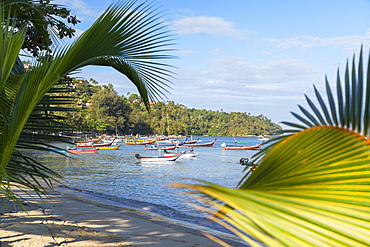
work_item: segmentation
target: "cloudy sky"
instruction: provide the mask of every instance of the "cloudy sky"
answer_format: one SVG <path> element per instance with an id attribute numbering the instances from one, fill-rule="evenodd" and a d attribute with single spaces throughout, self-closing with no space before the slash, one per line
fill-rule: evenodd
<path id="1" fill-rule="evenodd" d="M 175 66 L 177 75 L 173 82 L 168 99 L 192 108 L 200 109 L 245 112 L 254 115 L 263 114 L 277 123 L 284 121 L 294 121 L 290 111 L 299 113 L 298 104 L 306 106 L 304 94 L 314 98 L 313 84 L 322 91 L 326 75 L 333 86 L 336 79 L 337 67 L 343 73 L 347 59 L 352 59 L 353 54 L 358 55 L 362 43 L 367 55 L 370 44 L 370 1 L 360 0 L 306 0 L 302 1 L 288 0 L 277 1 L 273 0 L 189 0 L 185 1 L 175 0 L 154 0 L 163 12 L 178 42 L 176 54 L 179 58 L 170 62 Z M 112 2 L 97 0 L 60 0 L 54 2 L 66 5 L 82 22 L 75 27 L 80 32 L 86 30 L 93 22 Z M 86 79 L 93 78 L 101 84 L 113 84 L 119 94 L 138 93 L 130 82 L 113 70 L 109 69 L 99 69 L 95 67 L 85 69 L 78 75 Z"/>

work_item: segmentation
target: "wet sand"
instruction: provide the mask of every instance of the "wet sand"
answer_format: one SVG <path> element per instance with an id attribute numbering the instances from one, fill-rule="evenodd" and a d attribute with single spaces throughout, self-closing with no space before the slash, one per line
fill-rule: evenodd
<path id="1" fill-rule="evenodd" d="M 247 246 L 241 241 L 232 235 L 160 216 L 120 205 L 113 202 L 64 188 L 57 187 L 55 192 L 50 192 L 50 198 L 43 201 L 36 200 L 25 194 L 23 196 L 31 202 L 25 204 L 27 213 L 10 203 L 9 207 L 10 213 L 0 206 L 0 247 L 10 246 L 15 247 L 26 246 L 30 247 L 73 246 L 103 246 L 147 246 L 182 247 L 197 246 L 201 247 L 222 246 Z M 226 244 L 218 243 L 204 236 L 208 234 L 221 238 Z"/>

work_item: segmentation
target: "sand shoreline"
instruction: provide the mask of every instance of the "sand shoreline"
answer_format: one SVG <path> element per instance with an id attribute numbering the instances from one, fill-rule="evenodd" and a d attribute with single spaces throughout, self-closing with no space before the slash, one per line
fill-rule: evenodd
<path id="1" fill-rule="evenodd" d="M 86 194 L 65 188 L 56 187 L 56 192 L 51 192 L 51 198 L 38 203 L 33 199 L 26 206 L 28 214 L 18 210 L 0 215 L 0 246 L 104 246 L 147 246 L 145 245 L 178 247 L 185 246 L 223 246 L 204 236 L 203 232 L 221 237 L 231 246 L 247 246 L 234 236 L 188 223 L 167 218 L 162 216 L 128 207 L 124 207 L 118 203 Z"/>

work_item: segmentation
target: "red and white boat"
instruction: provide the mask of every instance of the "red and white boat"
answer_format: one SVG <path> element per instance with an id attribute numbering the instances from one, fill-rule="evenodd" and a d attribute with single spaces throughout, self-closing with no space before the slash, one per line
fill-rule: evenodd
<path id="1" fill-rule="evenodd" d="M 79 154 L 83 153 L 82 154 L 90 153 L 88 154 L 92 153 L 96 153 L 100 150 L 98 149 L 69 149 L 68 152 L 70 153 Z"/>
<path id="2" fill-rule="evenodd" d="M 112 142 L 108 143 L 86 143 L 76 144 L 76 147 L 107 147 L 112 145 L 114 141 L 114 139 Z"/>
<path id="3" fill-rule="evenodd" d="M 125 142 L 127 146 L 128 145 L 145 145 L 152 144 L 156 142 L 155 140 L 150 140 L 152 141 L 127 141 Z"/>
<path id="4" fill-rule="evenodd" d="M 186 151 L 184 151 L 182 152 L 177 154 L 166 156 L 160 156 L 146 157 L 142 157 L 138 154 L 134 154 L 136 155 L 134 156 L 142 162 L 159 162 L 176 161 L 182 155 L 186 153 Z"/>
<path id="5" fill-rule="evenodd" d="M 145 148 L 147 150 L 174 150 L 178 147 L 175 146 L 167 147 L 159 147 L 155 145 L 154 146 L 150 146 Z"/>
<path id="6" fill-rule="evenodd" d="M 216 143 L 217 137 L 213 142 L 198 144 L 199 143 L 189 144 L 184 144 L 181 146 L 188 147 L 211 147 Z"/>

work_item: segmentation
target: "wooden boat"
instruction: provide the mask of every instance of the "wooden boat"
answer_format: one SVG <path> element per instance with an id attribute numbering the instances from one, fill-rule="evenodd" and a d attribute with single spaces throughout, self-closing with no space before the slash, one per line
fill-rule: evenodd
<path id="1" fill-rule="evenodd" d="M 97 143 L 101 141 L 103 139 L 92 139 L 90 140 L 76 141 L 73 142 L 75 143 Z"/>
<path id="2" fill-rule="evenodd" d="M 96 147 L 97 149 L 102 150 L 115 150 L 119 149 L 122 144 L 118 144 L 120 145 L 105 146 L 101 147 Z"/>
<path id="3" fill-rule="evenodd" d="M 75 147 L 71 147 L 67 146 L 66 149 L 62 149 L 56 148 L 50 149 L 50 152 L 57 152 L 66 153 L 70 150 L 75 150 L 79 148 Z"/>
<path id="4" fill-rule="evenodd" d="M 166 147 L 159 147 L 155 145 L 152 146 L 144 148 L 147 150 L 173 150 L 177 148 L 176 146 Z"/>
<path id="5" fill-rule="evenodd" d="M 181 156 L 187 152 L 185 151 L 183 151 L 183 152 L 171 155 L 165 156 L 160 156 L 146 157 L 142 157 L 138 154 L 134 154 L 136 155 L 134 156 L 142 162 L 160 162 L 175 161 Z"/>
<path id="6" fill-rule="evenodd" d="M 229 146 L 229 147 L 227 146 L 223 148 L 226 150 L 259 150 L 262 146 L 262 144 L 257 144 L 259 145 L 249 146 Z"/>
<path id="7" fill-rule="evenodd" d="M 182 155 L 181 158 L 184 158 L 195 157 L 199 155 L 198 153 L 186 153 Z"/>
<path id="8" fill-rule="evenodd" d="M 105 147 L 110 146 L 112 145 L 114 141 L 113 141 L 109 143 L 88 143 L 80 144 L 76 144 L 76 147 Z"/>
<path id="9" fill-rule="evenodd" d="M 99 149 L 69 149 L 68 152 L 71 153 L 78 154 L 97 153 Z"/>
<path id="10" fill-rule="evenodd" d="M 189 144 L 184 144 L 181 146 L 188 147 L 211 147 L 216 143 L 217 137 L 213 142 L 205 143 L 201 143 L 197 144 L 199 143 Z"/>
<path id="11" fill-rule="evenodd" d="M 186 158 L 195 157 L 199 155 L 198 153 L 185 153 L 183 154 L 182 154 L 180 158 L 183 159 L 181 158 Z M 173 153 L 165 153 L 164 156 L 168 156 L 173 155 Z"/>
<path id="12" fill-rule="evenodd" d="M 161 146 L 174 146 L 175 144 L 173 141 L 169 140 L 157 140 L 155 143 L 156 145 Z"/>
<path id="13" fill-rule="evenodd" d="M 188 139 L 187 137 L 183 143 L 186 144 L 194 144 L 198 142 L 199 141 L 199 137 L 198 139 L 192 139 L 188 141 Z"/>
<path id="14" fill-rule="evenodd" d="M 128 145 L 145 145 L 152 144 L 156 142 L 155 140 L 151 141 L 127 141 L 125 142 L 127 146 Z"/>

